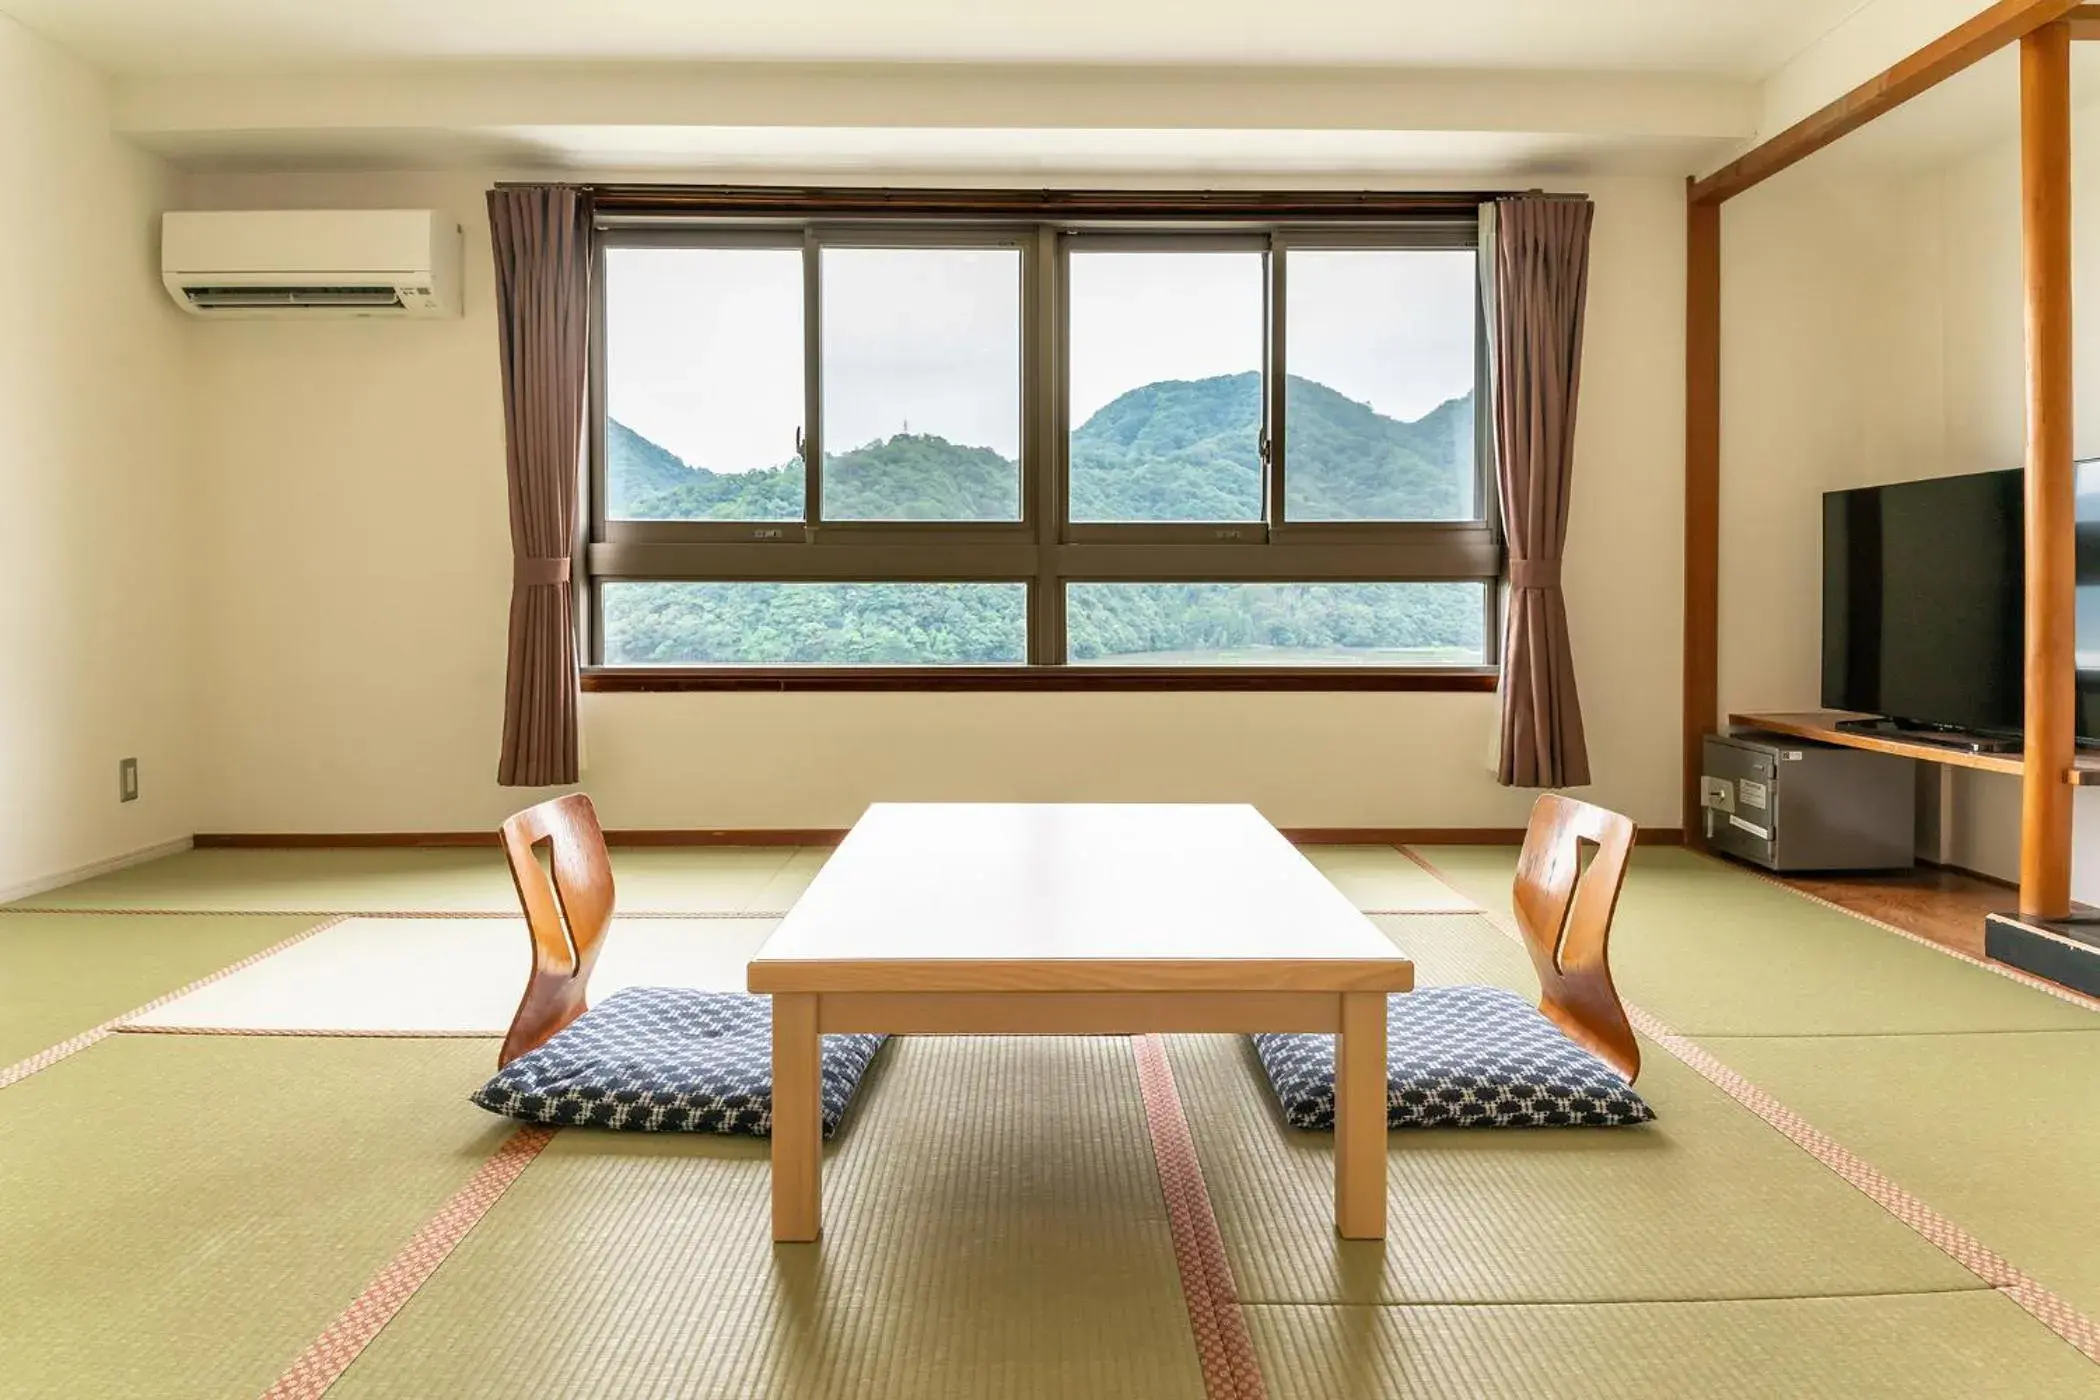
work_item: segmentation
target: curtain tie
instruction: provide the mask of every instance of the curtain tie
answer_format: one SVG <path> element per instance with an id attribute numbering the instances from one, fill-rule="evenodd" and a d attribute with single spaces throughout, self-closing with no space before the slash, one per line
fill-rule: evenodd
<path id="1" fill-rule="evenodd" d="M 1514 588 L 1560 588 L 1562 580 L 1562 561 L 1558 558 L 1543 559 L 1510 559 L 1510 582 Z"/>
<path id="2" fill-rule="evenodd" d="M 518 556 L 514 558 L 514 586 L 522 587 L 559 585 L 571 581 L 571 559 L 567 557 L 540 557 Z"/>

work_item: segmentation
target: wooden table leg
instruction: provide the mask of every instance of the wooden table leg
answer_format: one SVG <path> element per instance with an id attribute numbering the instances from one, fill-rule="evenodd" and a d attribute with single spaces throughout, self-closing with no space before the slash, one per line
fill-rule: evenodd
<path id="1" fill-rule="evenodd" d="M 1336 1224 L 1341 1237 L 1353 1239 L 1384 1239 L 1386 1232 L 1387 1106 L 1387 998 L 1383 992 L 1341 994 L 1340 1032 L 1336 1039 Z"/>
<path id="2" fill-rule="evenodd" d="M 772 999 L 772 1056 L 771 1199 L 773 1238 L 777 1242 L 804 1242 L 817 1240 L 820 1230 L 822 1130 L 820 1088 L 821 1045 L 817 994 L 775 994 Z"/>

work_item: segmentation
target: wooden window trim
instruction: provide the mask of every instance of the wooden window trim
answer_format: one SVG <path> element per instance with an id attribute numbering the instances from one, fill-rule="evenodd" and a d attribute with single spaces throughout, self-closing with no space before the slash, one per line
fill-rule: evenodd
<path id="1" fill-rule="evenodd" d="M 1209 668 L 1127 667 L 1062 664 L 1051 666 L 818 667 L 814 666 L 592 667 L 582 673 L 582 690 L 591 693 L 721 692 L 728 691 L 833 692 L 913 691 L 1008 692 L 1226 691 L 1492 693 L 1500 682 L 1497 668 L 1462 667 L 1405 669 L 1338 666 L 1328 668 L 1235 666 Z"/>
<path id="2" fill-rule="evenodd" d="M 595 692 L 689 690 L 1288 690 L 1489 691 L 1499 675 L 1499 619 L 1505 556 L 1484 453 L 1476 457 L 1479 521 L 1285 522 L 1278 498 L 1267 521 L 1216 525 L 1065 522 L 1062 262 L 1072 243 L 1253 241 L 1270 250 L 1272 321 L 1288 248 L 1458 245 L 1471 235 L 1452 231 L 1495 193 L 1429 194 L 794 189 L 607 185 L 590 187 L 598 223 L 592 333 L 587 535 L 579 569 L 579 619 L 585 638 L 584 689 Z M 821 522 L 819 287 L 805 292 L 807 518 L 801 522 L 627 521 L 604 518 L 604 255 L 608 246 L 802 246 L 811 278 L 824 245 L 984 246 L 989 242 L 1020 246 L 1023 287 L 1022 519 L 1015 522 Z M 1029 665 L 984 667 L 610 666 L 596 664 L 603 642 L 597 583 L 612 581 L 979 581 L 1029 584 Z M 1066 666 L 1063 612 L 1066 583 L 1278 583 L 1475 582 L 1484 584 L 1486 666 L 1424 667 L 1282 666 Z M 1263 367 L 1271 398 L 1281 400 L 1287 361 L 1278 325 Z M 1280 498 L 1286 462 L 1269 470 L 1268 494 Z"/>

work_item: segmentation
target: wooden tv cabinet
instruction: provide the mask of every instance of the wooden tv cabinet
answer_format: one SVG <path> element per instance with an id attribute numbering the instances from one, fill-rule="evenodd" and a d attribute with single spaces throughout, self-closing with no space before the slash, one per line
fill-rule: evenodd
<path id="1" fill-rule="evenodd" d="M 2024 771 L 2021 755 L 1968 752 L 1958 748 L 1886 734 L 1840 729 L 1839 721 L 1873 717 L 1835 711 L 1734 713 L 1728 717 L 1731 726 L 1802 738 L 1823 743 L 1902 756 L 1944 765 L 2018 776 Z M 2073 786 L 2100 786 L 2100 754 L 2080 754 L 2063 779 Z"/>

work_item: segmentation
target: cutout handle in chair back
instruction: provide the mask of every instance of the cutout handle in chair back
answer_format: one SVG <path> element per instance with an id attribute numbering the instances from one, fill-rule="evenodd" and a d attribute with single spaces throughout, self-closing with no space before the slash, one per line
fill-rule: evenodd
<path id="1" fill-rule="evenodd" d="M 1514 880 L 1514 909 L 1541 984 L 1540 1010 L 1579 1045 L 1616 1067 L 1630 1082 L 1638 1075 L 1640 1057 L 1637 1042 L 1613 983 L 1607 959 L 1611 923 L 1637 829 L 1629 817 L 1551 792 L 1536 799 Z"/>
<path id="2" fill-rule="evenodd" d="M 501 826 L 501 840 L 528 925 L 532 950 L 532 967 L 526 989 L 499 1055 L 499 1067 L 541 1045 L 587 1010 L 586 988 L 614 910 L 614 887 L 606 844 L 591 801 L 577 793 L 536 805 L 512 816 Z M 543 867 L 536 851 L 543 842 L 549 849 L 548 865 Z"/>

